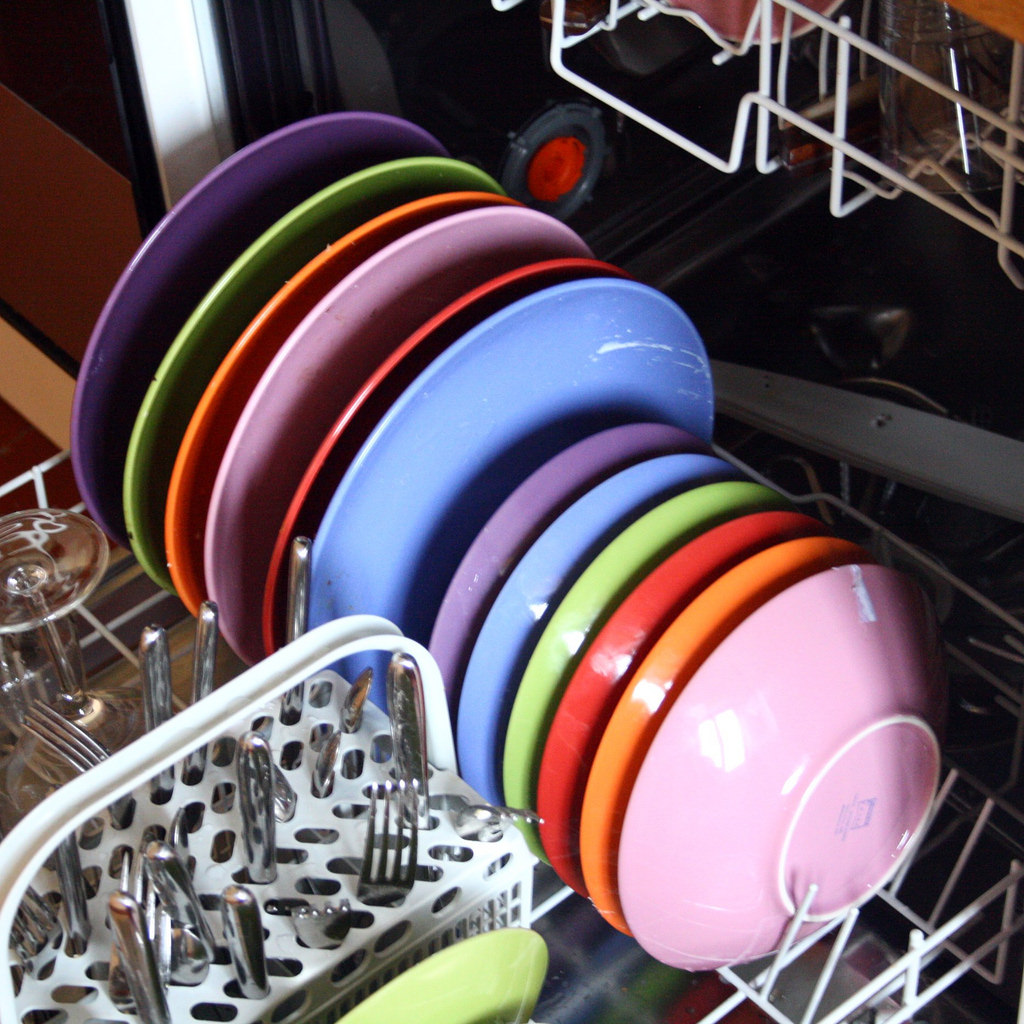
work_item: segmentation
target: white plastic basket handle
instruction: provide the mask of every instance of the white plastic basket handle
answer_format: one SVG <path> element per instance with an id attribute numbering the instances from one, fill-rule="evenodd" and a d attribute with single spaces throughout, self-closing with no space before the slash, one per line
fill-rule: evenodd
<path id="1" fill-rule="evenodd" d="M 9 936 L 21 897 L 49 855 L 63 837 L 149 777 L 181 760 L 187 753 L 222 736 L 232 722 L 252 713 L 300 682 L 345 657 L 373 651 L 409 654 L 419 662 L 429 706 L 438 706 L 428 695 L 443 695 L 443 683 L 436 662 L 422 645 L 401 635 L 395 624 L 377 616 L 349 616 L 321 625 L 286 646 L 100 764 L 68 782 L 18 823 L 0 845 L 0 875 L 7 883 L 0 905 L 0 936 Z M 456 771 L 454 748 L 448 716 L 437 716 L 428 723 L 428 758 L 436 768 Z M 0 1021 L 18 1021 L 18 1010 L 10 971 L 0 971 Z"/>

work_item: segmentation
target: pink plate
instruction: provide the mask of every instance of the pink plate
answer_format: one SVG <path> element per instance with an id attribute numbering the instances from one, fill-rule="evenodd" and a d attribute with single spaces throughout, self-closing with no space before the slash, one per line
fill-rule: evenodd
<path id="1" fill-rule="evenodd" d="M 680 694 L 651 743 L 632 789 L 619 841 L 618 889 L 629 930 L 650 954 L 671 966 L 698 971 L 748 961 L 774 951 L 812 883 L 818 886 L 803 933 L 870 897 L 896 871 L 913 846 L 935 793 L 940 763 L 937 738 L 945 718 L 946 689 L 935 615 L 915 580 L 886 567 L 853 564 L 829 569 L 794 584 L 752 613 L 714 650 Z"/>
<path id="2" fill-rule="evenodd" d="M 709 452 L 707 444 L 688 432 L 669 424 L 635 423 L 608 428 L 572 445 L 550 459 L 526 479 L 493 514 L 465 554 L 448 587 L 434 624 L 428 647 L 441 669 L 453 715 L 456 709 L 461 680 L 478 631 L 503 582 L 530 545 L 556 517 L 586 491 L 619 470 L 647 458 L 672 452 Z"/>
<path id="3" fill-rule="evenodd" d="M 329 503 L 349 464 L 389 406 L 428 364 L 457 339 L 488 316 L 520 298 L 560 282 L 591 277 L 628 277 L 623 270 L 602 261 L 586 258 L 565 258 L 528 264 L 501 275 L 464 294 L 427 321 L 386 358 L 342 411 L 310 462 L 286 512 L 272 554 L 263 595 L 262 639 L 268 655 L 283 644 L 286 609 L 288 555 L 295 536 L 314 536 Z"/>
<path id="4" fill-rule="evenodd" d="M 339 412 L 387 355 L 426 320 L 473 287 L 515 267 L 548 258 L 592 255 L 574 230 L 546 214 L 520 206 L 499 206 L 457 213 L 416 230 L 390 244 L 344 278 L 313 308 L 272 360 L 243 410 L 221 462 L 211 498 L 204 552 L 210 598 L 219 605 L 222 634 L 234 651 L 248 662 L 262 658 L 262 593 L 273 548 L 289 504 L 306 468 Z"/>
<path id="5" fill-rule="evenodd" d="M 545 855 L 563 880 L 581 894 L 587 893 L 579 858 L 580 814 L 588 773 L 604 729 L 631 674 L 660 635 L 694 597 L 731 568 L 766 547 L 800 537 L 826 534 L 827 528 L 818 520 L 797 511 L 756 511 L 725 522 L 690 541 L 652 569 L 614 611 L 584 651 L 559 702 L 544 746 L 538 779 L 537 810 L 543 820 L 539 829 Z"/>

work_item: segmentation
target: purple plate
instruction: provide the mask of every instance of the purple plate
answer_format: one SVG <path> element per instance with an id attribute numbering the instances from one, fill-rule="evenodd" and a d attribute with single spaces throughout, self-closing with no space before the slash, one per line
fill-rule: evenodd
<path id="1" fill-rule="evenodd" d="M 614 473 L 641 460 L 675 452 L 709 452 L 707 443 L 682 429 L 668 424 L 638 422 L 616 426 L 591 435 L 560 452 L 534 472 L 499 507 L 474 540 L 452 578 L 438 611 L 428 646 L 440 668 L 454 717 L 462 677 L 477 633 L 499 589 L 524 552 L 553 519 L 581 495 Z"/>
<path id="2" fill-rule="evenodd" d="M 376 113 L 342 112 L 303 120 L 270 134 L 238 151 L 210 172 L 173 207 L 147 237 L 113 289 L 99 317 L 82 360 L 73 402 L 70 447 L 76 483 L 91 516 L 113 540 L 128 545 L 123 508 L 123 472 L 134 421 L 154 373 L 191 311 L 236 257 L 271 225 L 297 204 L 345 175 L 380 162 L 410 156 L 448 155 L 440 143 L 425 131 L 400 118 Z"/>

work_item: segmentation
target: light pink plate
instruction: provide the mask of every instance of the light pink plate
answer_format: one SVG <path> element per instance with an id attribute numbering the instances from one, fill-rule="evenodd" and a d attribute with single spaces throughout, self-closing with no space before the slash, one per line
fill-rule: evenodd
<path id="1" fill-rule="evenodd" d="M 277 534 L 304 472 L 341 410 L 391 351 L 426 320 L 471 288 L 515 267 L 544 259 L 591 256 L 589 248 L 571 228 L 550 216 L 521 206 L 500 206 L 461 212 L 424 226 L 391 243 L 345 277 L 309 313 L 269 364 L 240 416 L 220 466 L 211 497 L 204 551 L 210 597 L 219 605 L 222 634 L 235 653 L 253 663 L 263 656 L 261 629 L 263 589 Z M 383 565 L 381 572 L 401 571 Z"/>
<path id="2" fill-rule="evenodd" d="M 868 898 L 894 873 L 911 848 L 931 805 L 941 764 L 937 738 L 945 718 L 946 689 L 935 617 L 915 580 L 887 567 L 854 564 L 829 569 L 796 583 L 750 614 L 710 655 L 678 697 L 649 748 L 630 795 L 618 849 L 618 892 L 630 931 L 650 954 L 673 967 L 700 971 L 747 961 L 775 951 L 795 910 L 814 883 L 818 887 L 804 932 Z"/>

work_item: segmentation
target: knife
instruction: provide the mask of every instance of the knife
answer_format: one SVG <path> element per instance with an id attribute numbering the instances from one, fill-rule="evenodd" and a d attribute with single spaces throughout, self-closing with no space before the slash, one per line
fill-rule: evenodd
<path id="1" fill-rule="evenodd" d="M 170 916 L 173 922 L 184 924 L 197 932 L 212 956 L 216 946 L 216 938 L 202 910 L 200 902 L 186 865 L 171 844 L 162 840 L 154 840 L 147 845 L 145 851 L 145 864 L 147 876 L 157 895 L 163 908 Z"/>
<path id="2" fill-rule="evenodd" d="M 291 546 L 288 576 L 288 590 L 286 620 L 286 642 L 291 643 L 307 631 L 311 567 L 310 563 L 312 543 L 311 538 L 299 536 L 294 538 Z M 294 724 L 301 714 L 304 700 L 305 684 L 301 681 L 283 695 L 281 706 L 281 721 L 286 724 Z"/>
<path id="3" fill-rule="evenodd" d="M 217 605 L 211 601 L 204 601 L 200 607 L 197 617 L 193 658 L 191 704 L 195 704 L 210 694 L 213 689 L 217 655 L 219 614 Z M 182 769 L 183 779 L 201 778 L 205 770 L 207 749 L 205 745 L 187 754 Z"/>
<path id="4" fill-rule="evenodd" d="M 237 762 L 237 774 L 243 848 L 250 880 L 256 883 L 270 883 L 276 879 L 276 825 L 274 797 L 274 775 L 271 749 L 265 737 L 257 731 L 250 730 L 241 736 L 238 743 Z"/>
<path id="5" fill-rule="evenodd" d="M 270 992 L 265 952 L 263 928 L 258 902 L 250 890 L 240 885 L 229 885 L 222 891 L 221 902 L 223 933 L 243 998 L 264 999 Z"/>
<path id="6" fill-rule="evenodd" d="M 163 627 L 151 625 L 143 629 L 139 647 L 141 670 L 144 718 L 146 730 L 151 731 L 171 718 L 173 714 L 173 696 L 171 676 L 171 661 L 166 633 Z M 175 780 L 174 766 L 170 765 L 150 780 L 151 793 L 155 802 L 166 803 L 173 793 Z"/>
<path id="7" fill-rule="evenodd" d="M 429 827 L 429 802 L 425 707 L 423 683 L 418 664 L 412 656 L 400 652 L 393 655 L 389 663 L 386 682 L 386 698 L 393 743 L 397 779 L 407 782 L 406 791 L 412 804 L 406 807 L 406 814 L 414 819 L 420 827 Z"/>
<path id="8" fill-rule="evenodd" d="M 108 898 L 109 919 L 115 934 L 121 956 L 121 966 L 139 1017 L 148 1024 L 172 1024 L 166 997 L 156 957 L 139 904 L 134 897 L 124 891 L 114 891 Z"/>

